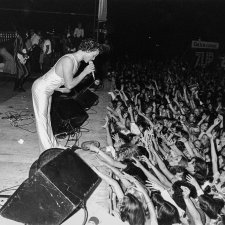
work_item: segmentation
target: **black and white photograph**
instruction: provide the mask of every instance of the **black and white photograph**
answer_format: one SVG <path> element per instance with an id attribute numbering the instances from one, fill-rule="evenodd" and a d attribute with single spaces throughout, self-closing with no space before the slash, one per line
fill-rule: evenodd
<path id="1" fill-rule="evenodd" d="M 225 49 L 225 0 L 0 0 L 0 225 L 225 225 Z"/>

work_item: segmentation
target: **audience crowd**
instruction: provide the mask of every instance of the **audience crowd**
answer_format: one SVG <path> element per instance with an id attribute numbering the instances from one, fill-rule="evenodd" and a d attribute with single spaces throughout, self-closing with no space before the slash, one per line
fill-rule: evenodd
<path id="1" fill-rule="evenodd" d="M 93 145 L 89 146 L 90 150 L 96 152 L 100 163 L 111 171 L 110 175 L 103 173 L 97 168 L 93 167 L 94 171 L 104 180 L 111 186 L 111 203 L 109 209 L 109 213 L 124 222 L 131 225 L 142 225 L 146 224 L 155 225 L 186 224 L 201 225 L 220 225 L 225 224 L 225 132 L 224 125 L 225 103 L 225 94 L 224 90 L 225 80 L 224 72 L 216 68 L 212 70 L 191 67 L 188 63 L 181 62 L 177 60 L 161 63 L 148 60 L 136 62 L 126 59 L 118 62 L 108 74 L 112 84 L 112 91 L 108 93 L 111 97 L 111 101 L 107 108 L 106 124 L 104 126 L 107 136 L 107 147 L 99 148 Z M 10 54 L 6 48 L 1 48 L 0 53 L 5 60 L 2 66 L 3 70 L 18 74 L 14 88 L 23 91 L 22 85 L 29 73 L 41 71 L 45 73 L 61 55 L 76 51 L 77 46 L 84 36 L 84 31 L 80 22 L 74 32 L 69 30 L 59 39 L 49 38 L 53 34 L 29 31 L 24 38 L 17 31 L 14 53 Z"/>
<path id="2" fill-rule="evenodd" d="M 127 224 L 134 225 L 142 225 L 146 224 L 157 225 L 193 224 L 198 225 L 225 224 L 225 141 L 224 118 L 225 109 L 224 90 L 224 72 L 216 68 L 213 72 L 207 69 L 193 68 L 189 64 L 173 60 L 167 63 L 160 63 L 149 60 L 137 63 L 132 63 L 128 60 L 117 63 L 109 74 L 112 83 L 111 100 L 107 108 L 106 122 L 104 126 L 107 136 L 107 147 L 99 148 L 93 145 L 89 146 L 90 150 L 96 152 L 100 164 L 111 170 L 110 174 L 103 173 L 99 168 L 93 167 L 94 171 L 111 186 L 111 203 L 109 209 L 110 214 L 119 218 Z"/>

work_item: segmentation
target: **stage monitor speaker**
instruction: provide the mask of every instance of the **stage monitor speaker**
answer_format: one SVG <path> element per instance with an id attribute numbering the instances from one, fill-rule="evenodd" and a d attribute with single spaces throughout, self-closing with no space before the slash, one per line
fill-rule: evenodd
<path id="1" fill-rule="evenodd" d="M 57 153 L 53 158 L 44 163 L 41 167 L 37 169 L 29 179 L 25 180 L 15 192 L 8 200 L 0 210 L 1 215 L 6 218 L 29 225 L 56 225 L 60 224 L 82 207 L 93 192 L 101 180 L 93 170 L 75 153 L 72 150 L 50 149 L 43 153 L 40 157 L 47 154 L 48 156 L 48 151 Z M 35 162 L 35 163 L 39 165 L 39 161 Z"/>
<path id="2" fill-rule="evenodd" d="M 64 133 L 72 133 L 75 128 L 79 128 L 88 118 L 88 115 L 84 109 L 74 100 L 70 98 L 65 98 L 59 97 L 52 102 L 51 113 L 51 121 L 53 133 L 54 135 Z"/>
<path id="3" fill-rule="evenodd" d="M 75 101 L 82 107 L 86 110 L 87 110 L 98 103 L 98 96 L 94 93 L 88 89 L 84 90 L 86 91 L 81 92 L 75 97 Z"/>

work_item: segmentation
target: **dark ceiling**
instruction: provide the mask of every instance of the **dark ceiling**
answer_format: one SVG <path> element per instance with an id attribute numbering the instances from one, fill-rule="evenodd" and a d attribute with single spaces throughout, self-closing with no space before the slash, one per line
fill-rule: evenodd
<path id="1" fill-rule="evenodd" d="M 205 40 L 219 41 L 224 43 L 225 37 L 225 31 L 224 27 L 225 21 L 225 0 L 108 0 L 108 27 L 113 37 L 122 42 L 129 39 L 135 44 L 150 38 L 154 43 L 163 42 L 171 43 L 188 42 L 194 38 L 200 37 Z M 82 21 L 86 30 L 93 31 L 94 22 L 96 18 L 98 5 L 98 0 L 1 0 L 0 13 L 0 27 L 4 27 L 19 23 L 20 26 L 31 27 L 38 29 L 48 29 L 51 27 L 57 27 L 64 28 L 68 25 L 75 26 L 78 21 Z M 25 11 L 18 12 L 7 9 L 11 9 Z M 73 15 L 68 14 L 73 12 Z M 2 19 L 4 17 L 7 19 Z"/>

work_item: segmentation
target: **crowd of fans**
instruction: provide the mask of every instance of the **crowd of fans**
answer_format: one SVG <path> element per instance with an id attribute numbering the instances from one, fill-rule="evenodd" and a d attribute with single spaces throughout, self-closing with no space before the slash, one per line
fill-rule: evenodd
<path id="1" fill-rule="evenodd" d="M 156 225 L 193 224 L 198 225 L 225 224 L 225 141 L 224 118 L 225 109 L 224 94 L 224 84 L 225 78 L 222 71 L 211 72 L 206 69 L 192 68 L 186 63 L 175 61 L 163 64 L 150 61 L 132 63 L 127 61 L 118 63 L 110 75 L 114 89 L 110 92 L 111 102 L 107 108 L 106 124 L 104 125 L 107 135 L 107 148 L 98 148 L 93 145 L 89 146 L 90 150 L 96 152 L 100 163 L 111 171 L 110 175 L 104 173 L 98 168 L 93 168 L 98 175 L 109 184 L 112 190 L 110 208 L 109 213 L 114 216 L 131 225 L 142 225 L 147 224 Z"/>
<path id="2" fill-rule="evenodd" d="M 186 63 L 173 60 L 166 63 L 159 63 L 149 60 L 143 62 L 133 63 L 127 60 L 118 62 L 110 73 L 113 89 L 109 93 L 111 97 L 111 102 L 107 108 L 106 124 L 103 126 L 106 130 L 108 144 L 104 150 L 93 145 L 89 146 L 90 150 L 96 152 L 101 163 L 111 171 L 110 175 L 102 173 L 98 168 L 93 167 L 95 172 L 110 185 L 112 192 L 111 197 L 110 214 L 131 225 L 142 225 L 146 224 L 157 225 L 193 224 L 200 225 L 225 224 L 225 132 L 224 125 L 225 103 L 225 95 L 224 91 L 225 81 L 224 71 L 193 68 Z M 5 48 L 1 49 L 0 54 L 8 56 L 10 63 L 16 56 L 15 66 L 10 68 L 17 74 L 20 68 L 23 73 L 16 81 L 15 86 L 23 91 L 22 85 L 29 72 L 38 64 L 41 71 L 45 72 L 53 65 L 52 53 L 59 47 L 59 56 L 76 50 L 76 46 L 84 36 L 83 32 L 65 33 L 60 39 L 60 43 L 53 43 L 48 34 L 35 33 L 32 29 L 24 39 L 17 32 L 14 58 L 9 55 Z M 21 53 L 24 57 L 28 52 L 32 53 L 28 59 L 29 65 L 25 66 L 27 62 L 22 62 L 17 53 Z M 83 28 L 80 23 L 77 28 Z"/>

